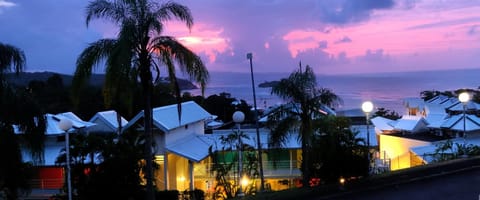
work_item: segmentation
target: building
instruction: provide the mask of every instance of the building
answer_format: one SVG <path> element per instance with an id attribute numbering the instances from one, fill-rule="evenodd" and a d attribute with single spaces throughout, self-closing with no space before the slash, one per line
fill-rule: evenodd
<path id="1" fill-rule="evenodd" d="M 22 157 L 24 162 L 32 162 L 35 166 L 35 170 L 34 177 L 31 181 L 33 188 L 45 190 L 46 189 L 60 189 L 64 186 L 65 174 L 64 167 L 56 163 L 57 158 L 66 146 L 65 141 L 65 131 L 61 130 L 58 125 L 61 119 L 69 119 L 72 123 L 72 128 L 67 131 L 71 134 L 78 134 L 87 131 L 88 128 L 94 126 L 94 123 L 84 121 L 70 111 L 65 113 L 55 114 L 46 114 L 45 116 L 47 125 L 46 125 L 44 146 L 43 161 L 38 163 L 33 160 L 30 153 L 26 147 L 22 146 Z M 14 129 L 17 134 L 23 134 L 16 126 Z"/>
<path id="2" fill-rule="evenodd" d="M 480 118 L 477 116 L 480 108 L 477 103 L 470 101 L 464 105 L 455 97 L 448 97 L 443 95 L 439 95 L 427 101 L 417 98 L 408 98 L 403 101 L 406 109 L 406 113 L 400 120 L 391 120 L 380 117 L 376 117 L 371 120 L 379 137 L 379 150 L 380 156 L 384 159 L 389 159 L 391 162 L 390 170 L 396 170 L 426 164 L 436 161 L 439 154 L 439 147 L 447 142 L 452 142 L 452 146 L 450 154 L 454 153 L 459 145 L 480 145 L 477 141 L 480 137 Z M 463 112 L 465 107 L 465 113 Z"/>
<path id="3" fill-rule="evenodd" d="M 231 151 L 227 151 L 228 145 L 222 143 L 222 139 L 237 130 L 215 130 L 210 134 L 205 133 L 206 122 L 209 122 L 214 117 L 193 101 L 181 103 L 181 117 L 179 118 L 176 104 L 153 109 L 153 135 L 156 146 L 155 153 L 156 162 L 159 166 L 155 173 L 156 185 L 157 189 L 164 190 L 175 189 L 181 191 L 189 189 L 201 189 L 208 192 L 213 192 L 215 184 L 215 174 L 211 173 L 213 159 L 210 152 L 221 152 L 225 157 L 225 162 L 233 163 L 237 154 L 236 150 Z M 264 153 L 263 158 L 264 175 L 267 187 L 274 190 L 285 189 L 293 186 L 294 180 L 301 178 L 300 165 L 300 144 L 293 138 L 285 145 L 285 149 L 275 151 L 275 154 L 271 153 Z M 143 111 L 138 114 L 124 127 L 124 132 L 131 129 L 143 131 Z M 241 128 L 241 130 L 247 137 L 241 141 L 256 149 L 256 130 L 249 128 Z M 269 131 L 265 129 L 260 129 L 260 136 L 263 149 L 268 149 L 268 135 Z M 234 180 L 233 174 L 230 178 Z"/>

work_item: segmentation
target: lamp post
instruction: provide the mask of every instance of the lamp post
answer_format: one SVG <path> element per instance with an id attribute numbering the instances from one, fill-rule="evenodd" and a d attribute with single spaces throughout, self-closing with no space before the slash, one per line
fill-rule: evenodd
<path id="1" fill-rule="evenodd" d="M 249 59 L 250 63 L 251 74 L 252 88 L 253 93 L 254 109 L 254 117 L 256 130 L 257 144 L 258 155 L 259 169 L 260 182 L 261 186 L 260 187 L 260 191 L 264 191 L 264 181 L 262 155 L 262 148 L 260 138 L 258 120 L 258 114 L 256 100 L 255 84 L 254 82 L 253 67 L 252 60 L 253 56 L 252 53 L 247 53 L 247 59 Z"/>
<path id="2" fill-rule="evenodd" d="M 369 174 L 370 172 L 370 162 L 371 164 L 370 155 L 370 145 L 369 128 L 369 115 L 371 111 L 372 113 L 373 107 L 374 107 L 372 102 L 370 101 L 364 101 L 362 105 L 362 110 L 365 114 L 366 116 L 367 134 L 367 145 L 368 153 L 367 151 L 368 169 Z"/>
<path id="3" fill-rule="evenodd" d="M 238 156 L 239 162 L 238 171 L 239 173 L 238 178 L 238 182 L 239 188 L 237 194 L 237 196 L 244 196 L 244 194 L 242 190 L 242 186 L 241 184 L 243 164 L 242 161 L 242 146 L 243 146 L 241 138 L 240 127 L 240 123 L 242 123 L 244 121 L 245 117 L 244 113 L 240 111 L 235 111 L 237 112 L 234 112 L 232 117 L 233 121 L 237 124 L 237 134 L 239 146 L 238 151 Z"/>
<path id="4" fill-rule="evenodd" d="M 67 184 L 68 200 L 72 200 L 72 194 L 71 177 L 70 158 L 70 153 L 69 134 L 68 130 L 73 127 L 72 121 L 68 119 L 62 118 L 58 124 L 58 127 L 65 132 L 65 137 L 66 157 L 67 177 Z"/>
<path id="5" fill-rule="evenodd" d="M 466 112 L 466 105 L 470 99 L 470 95 L 466 92 L 461 92 L 458 97 L 459 101 L 463 104 L 463 132 L 464 144 L 466 144 Z"/>

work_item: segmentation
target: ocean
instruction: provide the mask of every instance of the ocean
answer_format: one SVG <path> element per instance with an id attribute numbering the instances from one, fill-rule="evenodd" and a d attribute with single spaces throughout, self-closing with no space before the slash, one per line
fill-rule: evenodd
<path id="1" fill-rule="evenodd" d="M 427 90 L 437 90 L 439 91 L 452 90 L 463 88 L 471 88 L 478 89 L 480 85 L 480 69 L 464 69 L 460 70 L 428 71 L 367 74 L 343 75 L 317 75 L 318 86 L 331 89 L 336 94 L 342 98 L 343 104 L 335 110 L 342 110 L 360 108 L 363 101 L 369 100 L 373 102 L 376 108 L 381 107 L 403 114 L 405 110 L 402 104 L 403 99 L 409 97 L 420 97 L 420 92 Z M 251 73 L 219 72 L 210 72 L 211 78 L 205 92 L 205 97 L 223 92 L 230 93 L 232 97 L 245 100 L 249 104 L 253 105 L 253 96 L 251 78 Z M 282 78 L 287 78 L 290 73 L 254 73 L 257 104 L 258 108 L 266 108 L 273 105 L 285 102 L 285 101 L 276 96 L 271 94 L 271 88 L 259 88 L 258 86 L 261 82 L 279 80 Z M 201 93 L 199 89 L 187 91 L 197 96 Z"/>

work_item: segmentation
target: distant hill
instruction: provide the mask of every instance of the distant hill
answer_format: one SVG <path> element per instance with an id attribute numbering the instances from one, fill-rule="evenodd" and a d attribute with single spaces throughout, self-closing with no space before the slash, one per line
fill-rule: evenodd
<path id="1" fill-rule="evenodd" d="M 68 75 L 51 72 L 23 72 L 16 76 L 14 72 L 7 74 L 7 81 L 12 84 L 18 86 L 27 86 L 29 82 L 34 80 L 41 81 L 45 81 L 53 75 L 56 74 L 60 75 L 62 79 L 65 86 L 70 86 L 73 79 L 73 75 Z M 102 87 L 105 79 L 105 75 L 101 74 L 92 74 L 90 80 L 90 84 L 93 86 Z M 196 89 L 199 88 L 191 82 L 187 80 L 178 78 L 178 80 L 181 90 Z M 162 82 L 165 83 L 166 78 L 162 78 Z"/>

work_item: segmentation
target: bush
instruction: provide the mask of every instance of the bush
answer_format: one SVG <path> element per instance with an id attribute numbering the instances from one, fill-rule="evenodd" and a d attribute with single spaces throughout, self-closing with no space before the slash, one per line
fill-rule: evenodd
<path id="1" fill-rule="evenodd" d="M 169 200 L 178 200 L 179 198 L 179 191 L 177 190 L 165 190 L 163 191 L 157 191 L 155 195 L 156 199 Z"/>

